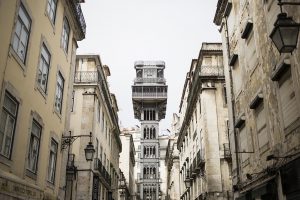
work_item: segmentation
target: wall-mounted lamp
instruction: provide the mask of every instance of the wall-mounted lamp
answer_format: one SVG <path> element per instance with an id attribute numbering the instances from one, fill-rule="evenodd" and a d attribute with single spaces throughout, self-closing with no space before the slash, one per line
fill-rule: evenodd
<path id="1" fill-rule="evenodd" d="M 85 157 L 87 161 L 92 161 L 94 156 L 95 150 L 91 140 L 92 139 L 92 135 L 91 131 L 89 135 L 80 135 L 72 136 L 70 130 L 70 135 L 68 136 L 62 136 L 62 142 L 61 149 L 65 149 L 68 146 L 69 149 L 70 147 L 75 140 L 80 137 L 90 137 L 90 142 L 89 142 L 84 150 L 85 152 Z"/>
<path id="2" fill-rule="evenodd" d="M 282 8 L 283 5 L 300 5 L 300 2 L 283 2 L 280 0 L 278 0 L 278 4 L 280 7 L 280 14 L 278 14 L 276 22 L 274 23 L 274 27 L 270 35 L 270 37 L 272 40 L 274 44 L 280 53 L 292 53 L 293 51 L 297 46 L 300 24 L 294 21 L 292 17 L 287 17 L 287 13 L 283 13 Z"/>
<path id="3" fill-rule="evenodd" d="M 191 181 L 190 177 L 189 173 L 190 175 L 189 169 L 187 169 L 186 176 L 185 180 L 184 181 L 186 188 L 190 188 L 191 186 Z"/>

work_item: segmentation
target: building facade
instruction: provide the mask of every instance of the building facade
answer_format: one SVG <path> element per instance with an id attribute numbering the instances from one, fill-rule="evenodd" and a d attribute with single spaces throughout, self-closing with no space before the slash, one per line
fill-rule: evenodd
<path id="1" fill-rule="evenodd" d="M 175 200 L 180 199 L 180 184 L 179 179 L 180 169 L 179 156 L 179 152 L 177 148 L 177 142 L 179 130 L 180 127 L 178 127 L 179 123 L 179 117 L 175 112 L 173 115 L 171 129 L 171 134 L 168 141 L 167 150 L 166 148 L 165 164 L 167 168 L 166 179 L 166 200 Z"/>
<path id="2" fill-rule="evenodd" d="M 70 123 L 70 129 L 72 136 L 85 135 L 81 137 L 76 138 L 69 147 L 69 152 L 67 169 L 68 173 L 67 186 L 68 186 L 67 199 L 83 199 L 104 200 L 118 199 L 119 156 L 122 149 L 121 141 L 119 136 L 120 132 L 117 113 L 118 109 L 116 100 L 114 95 L 109 92 L 107 77 L 111 75 L 108 66 L 102 64 L 99 55 L 77 55 L 74 81 L 74 85 Z M 84 151 L 90 140 L 93 144 L 95 151 L 94 159 L 87 163 Z M 92 133 L 92 137 L 84 137 Z"/>
<path id="3" fill-rule="evenodd" d="M 231 198 L 231 181 L 230 174 L 231 158 L 229 148 L 227 133 L 227 105 L 224 81 L 224 76 L 222 54 L 222 47 L 221 43 L 203 43 L 199 55 L 197 59 L 192 60 L 190 70 L 187 74 L 180 105 L 180 128 L 177 143 L 177 147 L 179 151 L 180 163 L 180 199 L 197 199 L 226 200 Z"/>
<path id="4" fill-rule="evenodd" d="M 133 200 L 133 199 L 135 195 L 135 184 L 134 169 L 136 161 L 135 160 L 135 155 L 136 153 L 132 134 L 126 129 L 122 129 L 120 137 L 121 138 L 122 146 L 122 152 L 120 155 L 119 166 L 124 176 L 125 180 L 126 187 L 124 192 L 121 188 L 120 195 L 120 200 L 124 199 L 129 200 Z"/>
<path id="5" fill-rule="evenodd" d="M 219 26 L 222 37 L 225 75 L 226 80 L 229 114 L 229 134 L 233 160 L 232 172 L 233 178 L 234 199 L 300 199 L 300 191 L 299 177 L 300 171 L 300 137 L 299 133 L 300 127 L 300 91 L 299 82 L 300 78 L 299 67 L 300 59 L 299 42 L 293 53 L 279 53 L 270 37 L 273 32 L 274 26 L 277 16 L 281 12 L 277 1 L 258 1 L 218 0 L 214 23 Z M 282 12 L 286 13 L 296 21 L 300 23 L 300 5 L 282 5 Z M 295 4 L 295 1 L 288 1 Z"/>
<path id="6" fill-rule="evenodd" d="M 132 87 L 132 97 L 134 113 L 134 117 L 141 121 L 141 137 L 140 141 L 141 145 L 140 164 L 139 194 L 141 199 L 146 200 L 150 199 L 153 200 L 158 200 L 159 198 L 160 185 L 159 180 L 159 151 L 160 153 L 158 136 L 159 130 L 159 121 L 165 117 L 167 98 L 167 87 L 164 75 L 165 62 L 161 61 L 137 61 L 135 63 L 136 77 L 134 81 L 134 85 Z"/>
<path id="7" fill-rule="evenodd" d="M 0 52 L 0 104 L 1 108 L 0 131 L 0 199 L 63 199 L 65 192 L 65 170 L 64 153 L 61 149 L 62 135 L 68 131 L 71 95 L 77 45 L 77 41 L 84 39 L 86 27 L 80 6 L 77 2 L 62 0 L 42 0 L 38 1 L 20 0 L 0 1 L 0 41 L 2 45 Z"/>

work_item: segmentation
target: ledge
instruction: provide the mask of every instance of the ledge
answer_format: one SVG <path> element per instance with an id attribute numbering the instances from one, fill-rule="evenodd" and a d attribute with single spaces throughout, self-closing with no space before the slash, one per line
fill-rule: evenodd
<path id="1" fill-rule="evenodd" d="M 253 23 L 251 19 L 248 19 L 244 26 L 244 28 L 241 34 L 241 38 L 243 39 L 247 39 L 249 35 L 249 34 L 251 31 L 253 27 Z"/>
<path id="2" fill-rule="evenodd" d="M 249 104 L 250 109 L 256 109 L 263 100 L 263 95 L 260 91 L 251 101 L 250 106 Z"/>
<path id="3" fill-rule="evenodd" d="M 274 81 L 278 81 L 285 72 L 289 70 L 290 66 L 290 59 L 283 59 L 282 62 L 279 63 L 275 68 L 271 75 L 271 80 Z"/>
<path id="4" fill-rule="evenodd" d="M 245 125 L 245 116 L 243 113 L 236 121 L 234 127 L 237 128 L 241 128 L 244 123 Z"/>
<path id="5" fill-rule="evenodd" d="M 229 66 L 234 66 L 238 58 L 238 55 L 236 54 L 232 54 L 232 55 L 229 60 Z"/>

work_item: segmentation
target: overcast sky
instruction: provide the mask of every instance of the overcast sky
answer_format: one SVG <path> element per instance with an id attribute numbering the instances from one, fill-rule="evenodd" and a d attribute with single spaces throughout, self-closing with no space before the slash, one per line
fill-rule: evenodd
<path id="1" fill-rule="evenodd" d="M 213 19 L 217 4 L 217 0 L 85 0 L 84 4 L 81 3 L 87 26 L 87 30 L 86 39 L 79 43 L 78 54 L 99 54 L 102 62 L 110 67 L 111 75 L 108 80 L 110 87 L 110 91 L 115 94 L 118 102 L 119 110 L 119 116 L 122 127 L 132 127 L 139 124 L 138 120 L 134 119 L 131 95 L 131 86 L 135 77 L 134 62 L 137 60 L 162 60 L 166 62 L 165 77 L 167 81 L 168 89 L 168 98 L 166 118 L 160 122 L 160 130 L 164 133 L 168 133 L 162 130 L 170 129 L 172 114 L 179 112 L 179 105 L 186 74 L 190 68 L 191 60 L 198 57 L 202 42 L 220 42 L 221 40 L 218 27 L 213 24 Z"/>

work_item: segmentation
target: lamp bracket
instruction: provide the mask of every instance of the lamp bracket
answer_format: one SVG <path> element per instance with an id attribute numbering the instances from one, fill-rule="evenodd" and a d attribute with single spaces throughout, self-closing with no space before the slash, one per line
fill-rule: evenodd
<path id="1" fill-rule="evenodd" d="M 62 136 L 61 149 L 61 150 L 66 149 L 66 147 L 71 145 L 77 138 L 82 137 L 90 137 L 91 139 L 91 133 L 88 135 L 79 135 L 71 136 L 71 132 L 70 130 L 70 135 L 68 136 Z"/>

